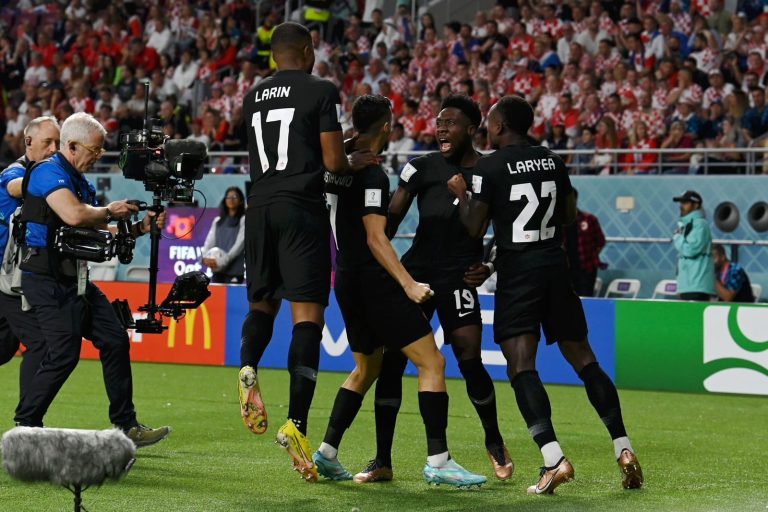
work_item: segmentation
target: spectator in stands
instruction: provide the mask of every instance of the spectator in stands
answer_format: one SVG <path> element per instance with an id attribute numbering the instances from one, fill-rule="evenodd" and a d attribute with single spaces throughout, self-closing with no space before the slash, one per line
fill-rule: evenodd
<path id="1" fill-rule="evenodd" d="M 20 114 L 17 108 L 11 104 L 5 107 L 5 133 L 0 144 L 0 161 L 7 163 L 12 161 L 20 154 L 24 154 L 23 137 L 23 130 L 27 123 L 27 117 Z"/>
<path id="2" fill-rule="evenodd" d="M 595 142 L 594 138 L 595 134 L 595 130 L 591 128 L 587 127 L 582 130 L 581 138 L 574 148 L 577 150 L 591 151 L 588 153 L 582 153 L 574 155 L 572 168 L 576 174 L 596 174 L 598 170 L 594 165 L 593 157 L 594 159 Z"/>
<path id="3" fill-rule="evenodd" d="M 415 142 L 412 138 L 405 136 L 404 128 L 401 123 L 395 123 L 390 134 L 387 159 L 385 165 L 391 173 L 398 174 L 403 165 L 408 159 L 408 154 L 396 154 L 400 152 L 407 153 L 414 150 Z"/>
<path id="4" fill-rule="evenodd" d="M 673 244 L 678 253 L 677 286 L 678 294 L 682 300 L 701 301 L 709 301 L 711 296 L 715 294 L 715 276 L 712 249 L 712 238 L 709 224 L 705 218 L 702 208 L 703 202 L 701 195 L 694 191 L 689 190 L 672 199 L 680 204 L 680 218 L 673 236 Z"/>
<path id="5" fill-rule="evenodd" d="M 627 148 L 634 152 L 623 156 L 624 165 L 620 172 L 631 175 L 636 174 L 649 174 L 657 172 L 657 168 L 658 155 L 647 151 L 658 148 L 657 142 L 649 135 L 646 123 L 638 119 L 628 133 L 628 139 L 629 143 Z"/>
<path id="6" fill-rule="evenodd" d="M 750 95 L 752 102 L 752 107 L 746 111 L 741 121 L 741 125 L 745 138 L 749 141 L 759 137 L 768 131 L 768 109 L 766 108 L 765 93 L 764 89 L 760 87 L 753 87 L 750 91 Z"/>
<path id="7" fill-rule="evenodd" d="M 693 148 L 693 140 L 690 135 L 686 133 L 686 127 L 683 121 L 677 120 L 671 124 L 668 135 L 661 144 L 661 149 L 668 149 L 672 148 L 679 149 L 688 149 Z M 689 171 L 689 164 L 691 156 L 689 152 L 682 151 L 663 155 L 663 160 L 665 164 L 663 167 L 663 174 L 687 174 Z M 669 165 L 670 163 L 677 165 Z"/>
<path id="8" fill-rule="evenodd" d="M 229 187 L 219 205 L 219 215 L 215 218 L 207 235 L 201 252 L 204 256 L 201 262 L 212 270 L 213 274 L 211 281 L 215 283 L 240 284 L 244 282 L 244 264 L 245 200 L 243 192 L 239 187 Z M 211 251 L 217 247 L 220 251 Z"/>
<path id="9" fill-rule="evenodd" d="M 569 262 L 569 269 L 571 281 L 577 294 L 583 297 L 593 297 L 594 289 L 598 268 L 604 268 L 605 264 L 600 261 L 599 255 L 606 243 L 605 238 L 597 217 L 585 211 L 578 209 L 576 220 L 565 228 L 564 244 Z M 578 192 L 574 187 L 574 195 L 578 200 Z"/>
<path id="10" fill-rule="evenodd" d="M 756 301 L 752 289 L 749 277 L 742 266 L 735 262 L 731 262 L 727 257 L 723 245 L 719 244 L 712 244 L 712 254 L 716 277 L 714 285 L 717 296 L 721 301 L 728 302 L 733 302 L 752 303 Z"/>

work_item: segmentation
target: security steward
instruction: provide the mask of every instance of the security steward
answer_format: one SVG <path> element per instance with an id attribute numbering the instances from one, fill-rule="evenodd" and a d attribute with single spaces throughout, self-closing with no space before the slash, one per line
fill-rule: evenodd
<path id="1" fill-rule="evenodd" d="M 107 298 L 87 277 L 87 262 L 61 253 L 54 246 L 55 232 L 62 226 L 103 229 L 113 220 L 128 219 L 138 208 L 124 200 L 111 202 L 105 207 L 98 207 L 93 185 L 83 176 L 104 153 L 103 147 L 106 131 L 94 117 L 85 113 L 77 113 L 66 119 L 60 130 L 61 150 L 49 159 L 28 169 L 24 182 L 24 202 L 21 218 L 26 224 L 22 263 L 22 290 L 36 317 L 46 343 L 46 353 L 15 417 L 17 425 L 42 427 L 43 418 L 54 398 L 79 361 L 82 337 L 89 339 L 100 352 L 106 389 L 110 404 L 109 419 L 140 447 L 153 444 L 165 438 L 171 432 L 169 427 L 151 428 L 138 423 L 132 399 L 133 391 L 128 337 Z M 139 236 L 150 230 L 153 213 L 131 226 L 132 235 Z M 161 228 L 166 218 L 162 215 L 155 220 Z"/>

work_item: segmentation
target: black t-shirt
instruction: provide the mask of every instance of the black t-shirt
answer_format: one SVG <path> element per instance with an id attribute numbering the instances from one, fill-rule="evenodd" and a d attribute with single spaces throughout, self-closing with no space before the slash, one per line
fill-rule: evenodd
<path id="1" fill-rule="evenodd" d="M 386 174 L 380 166 L 369 166 L 353 175 L 338 175 L 325 172 L 326 196 L 330 211 L 331 224 L 337 247 L 337 268 L 344 269 L 370 268 L 380 266 L 368 247 L 367 236 L 362 217 L 372 214 L 387 216 L 389 197 L 389 181 Z"/>
<path id="2" fill-rule="evenodd" d="M 479 160 L 471 180 L 472 198 L 488 204 L 498 247 L 497 266 L 514 264 L 516 270 L 558 264 L 564 261 L 561 236 L 562 228 L 558 220 L 564 216 L 565 199 L 572 189 L 565 165 L 561 158 L 548 149 L 540 146 L 507 146 Z"/>
<path id="3" fill-rule="evenodd" d="M 483 252 L 482 240 L 470 238 L 460 219 L 458 201 L 450 192 L 447 186 L 447 181 L 456 174 L 462 174 L 467 182 L 471 180 L 472 171 L 450 163 L 438 151 L 412 160 L 404 168 L 400 176 L 399 186 L 403 187 L 412 195 L 416 195 L 419 214 L 419 222 L 412 246 L 402 258 L 404 266 L 413 273 L 465 269 L 472 263 L 481 261 Z"/>
<path id="4" fill-rule="evenodd" d="M 259 206 L 286 199 L 298 202 L 314 202 L 322 205 L 323 179 L 323 165 L 320 132 L 342 131 L 339 121 L 341 103 L 337 88 L 330 82 L 300 71 L 279 71 L 261 82 L 244 97 L 244 117 L 247 130 L 252 186 L 249 195 L 249 206 Z"/>

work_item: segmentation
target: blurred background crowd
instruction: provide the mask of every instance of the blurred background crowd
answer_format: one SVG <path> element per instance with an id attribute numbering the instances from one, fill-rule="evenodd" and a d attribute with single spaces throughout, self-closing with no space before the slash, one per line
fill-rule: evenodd
<path id="1" fill-rule="evenodd" d="M 736 149 L 763 140 L 768 128 L 764 89 L 768 84 L 768 2 L 764 0 L 639 0 L 634 2 L 586 0 L 531 1 L 507 0 L 477 12 L 474 20 L 450 21 L 438 27 L 430 13 L 406 0 L 398 0 L 387 9 L 383 0 L 311 0 L 295 6 L 284 1 L 213 0 L 71 0 L 44 2 L 25 0 L 5 3 L 0 12 L 0 81 L 2 106 L 0 164 L 12 161 L 24 152 L 22 131 L 27 121 L 41 115 L 54 115 L 61 121 L 74 112 L 92 112 L 108 131 L 107 149 L 117 149 L 118 132 L 141 127 L 145 103 L 144 80 L 149 80 L 149 107 L 169 137 L 198 139 L 217 151 L 245 151 L 247 124 L 240 109 L 245 92 L 274 71 L 269 45 L 273 27 L 288 18 L 310 26 L 316 55 L 314 73 L 338 84 L 346 114 L 357 96 L 377 92 L 390 98 L 397 119 L 389 149 L 402 152 L 437 149 L 434 121 L 442 98 L 455 91 L 475 98 L 484 115 L 503 94 L 521 94 L 535 106 L 536 117 L 531 136 L 554 149 L 584 149 L 593 151 L 565 157 L 584 173 L 616 173 L 616 159 L 621 159 L 620 173 L 637 174 L 655 172 L 658 154 L 638 152 L 619 156 L 599 153 L 604 148 L 650 149 L 663 147 L 680 151 L 664 158 L 680 166 L 668 166 L 664 172 L 681 173 L 696 172 L 696 156 L 685 152 L 693 147 L 734 148 L 733 152 L 718 152 L 712 157 L 738 166 L 743 157 Z M 482 127 L 475 138 L 478 149 L 487 149 Z M 395 172 L 405 163 L 393 155 L 387 163 Z"/>

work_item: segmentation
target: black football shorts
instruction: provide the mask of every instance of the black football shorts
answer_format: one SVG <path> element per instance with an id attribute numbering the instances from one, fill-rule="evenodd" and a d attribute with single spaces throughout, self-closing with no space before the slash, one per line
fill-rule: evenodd
<path id="1" fill-rule="evenodd" d="M 263 206 L 254 207 L 246 209 L 245 238 L 246 278 L 249 301 L 254 302 L 270 298 L 285 299 L 292 302 L 312 302 L 327 306 L 330 289 L 330 226 L 327 208 L 311 205 L 302 206 L 286 200 Z"/>
<path id="2" fill-rule="evenodd" d="M 533 334 L 539 339 L 542 328 L 548 344 L 563 341 L 581 341 L 587 338 L 587 325 L 581 301 L 573 289 L 565 264 L 539 267 L 516 273 L 515 268 L 499 270 L 495 300 L 494 333 L 495 341 L 499 343 L 512 337 L 524 334 Z"/>
<path id="3" fill-rule="evenodd" d="M 429 320 L 436 311 L 441 325 L 445 334 L 445 343 L 450 345 L 450 334 L 459 328 L 471 325 L 481 326 L 482 322 L 479 299 L 476 289 L 466 285 L 463 280 L 464 269 L 451 272 L 447 272 L 441 276 L 413 276 L 418 281 L 428 283 L 435 294 L 431 299 L 421 304 L 422 309 Z"/>
<path id="4" fill-rule="evenodd" d="M 400 285 L 381 267 L 352 270 L 337 268 L 335 280 L 335 294 L 345 323 L 348 341 L 353 352 L 370 355 L 379 347 L 395 350 L 399 350 L 431 333 L 431 327 L 418 304 L 410 300 Z"/>

